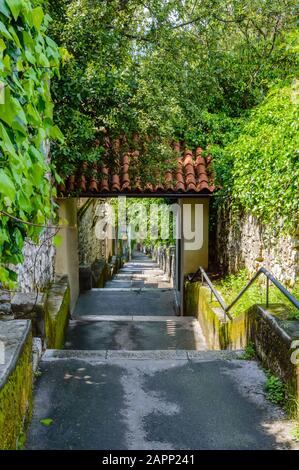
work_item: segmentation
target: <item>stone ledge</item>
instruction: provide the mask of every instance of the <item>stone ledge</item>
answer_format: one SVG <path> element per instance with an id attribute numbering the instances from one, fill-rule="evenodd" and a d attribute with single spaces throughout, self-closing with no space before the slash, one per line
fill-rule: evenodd
<path id="1" fill-rule="evenodd" d="M 43 321 L 45 309 L 46 295 L 43 293 L 32 292 L 28 293 L 18 292 L 12 297 L 11 304 L 11 311 L 15 319 L 32 319 L 32 328 L 34 336 L 44 336 L 44 330 Z"/>
<path id="2" fill-rule="evenodd" d="M 24 346 L 30 335 L 31 331 L 31 324 L 30 320 L 10 320 L 8 321 L 0 321 L 0 340 L 4 342 L 5 348 L 5 363 L 3 364 L 0 363 L 0 390 L 5 384 L 9 376 L 15 368 L 19 358 L 22 353 Z"/>
<path id="3" fill-rule="evenodd" d="M 2 450 L 13 450 L 17 448 L 19 437 L 23 431 L 31 415 L 32 407 L 32 385 L 33 381 L 32 372 L 32 346 L 31 323 L 29 320 L 12 320 L 8 321 L 0 321 L 0 338 L 5 344 L 5 363 L 0 365 L 0 446 Z"/>
<path id="4" fill-rule="evenodd" d="M 64 343 L 64 338 L 70 314 L 70 290 L 67 276 L 62 276 L 56 280 L 56 282 L 50 287 L 46 301 L 45 316 L 45 332 L 47 347 L 60 349 Z"/>

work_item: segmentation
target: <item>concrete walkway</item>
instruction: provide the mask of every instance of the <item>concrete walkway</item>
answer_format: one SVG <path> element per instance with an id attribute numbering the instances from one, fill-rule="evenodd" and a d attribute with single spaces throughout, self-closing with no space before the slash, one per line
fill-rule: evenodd
<path id="1" fill-rule="evenodd" d="M 104 288 L 94 289 L 80 295 L 75 309 L 74 316 L 67 333 L 65 347 L 69 349 L 93 349 L 97 350 L 110 349 L 143 350 L 179 349 L 202 350 L 206 349 L 205 340 L 197 320 L 191 317 L 176 317 L 175 297 L 173 288 L 167 276 L 154 261 L 142 253 L 134 251 L 132 260 L 123 266 L 111 281 L 107 282 Z"/>
<path id="2" fill-rule="evenodd" d="M 275 449 L 296 447 L 291 437 L 291 428 L 282 411 L 268 402 L 264 393 L 265 375 L 256 362 L 240 360 L 238 353 L 218 351 L 206 351 L 206 345 L 197 319 L 174 316 L 174 296 L 162 271 L 144 255 L 136 255 L 104 289 L 97 289 L 80 296 L 76 309 L 76 317 L 70 322 L 64 350 L 48 350 L 40 363 L 41 376 L 36 379 L 33 417 L 27 438 L 26 449 L 102 449 L 113 450 L 248 449 Z M 40 421 L 50 417 L 54 422 L 49 426 L 44 426 Z"/>
<path id="3" fill-rule="evenodd" d="M 290 427 L 280 409 L 270 404 L 265 398 L 263 390 L 265 375 L 255 362 L 239 360 L 228 354 L 227 358 L 219 353 L 189 353 L 185 351 L 145 352 L 105 351 L 61 351 L 54 353 L 49 351 L 41 364 L 41 377 L 37 380 L 34 405 L 34 414 L 27 441 L 27 449 L 133 449 L 157 450 L 202 449 L 270 449 L 291 448 L 295 445 L 290 438 Z M 43 426 L 39 421 L 45 418 L 53 419 L 52 426 Z"/>

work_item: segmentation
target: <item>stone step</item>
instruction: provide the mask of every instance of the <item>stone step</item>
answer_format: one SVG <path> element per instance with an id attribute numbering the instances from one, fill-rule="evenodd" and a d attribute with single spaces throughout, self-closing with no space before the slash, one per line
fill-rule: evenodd
<path id="1" fill-rule="evenodd" d="M 130 315 L 89 315 L 79 316 L 73 315 L 70 321 L 70 325 L 81 322 L 83 323 L 88 322 L 113 321 L 136 321 L 141 322 L 139 321 L 154 322 L 152 321 L 161 322 L 167 322 L 190 323 L 197 322 L 196 317 L 184 316 L 173 316 L 175 315 L 167 316 L 168 315 L 163 316 L 139 315 L 140 316 Z"/>
<path id="2" fill-rule="evenodd" d="M 168 292 L 173 292 L 172 288 L 163 287 L 158 289 L 154 287 L 149 287 L 143 286 L 145 287 L 129 287 L 117 288 L 111 287 L 97 288 L 93 288 L 89 291 L 87 292 L 100 292 L 105 294 L 105 293 L 110 291 L 127 292 L 139 292 L 139 293 L 144 291 L 147 292 L 153 292 L 159 294 L 159 293 Z"/>
<path id="3" fill-rule="evenodd" d="M 176 314 L 176 308 L 174 291 L 170 289 L 106 289 L 94 289 L 81 294 L 76 305 L 74 314 L 82 316 L 87 315 L 147 315 L 154 315 L 167 316 Z"/>
<path id="4" fill-rule="evenodd" d="M 90 315 L 86 321 L 84 316 L 77 320 L 71 320 L 67 333 L 65 343 L 65 349 L 71 349 L 94 350 L 102 349 L 121 350 L 176 350 L 180 349 L 193 350 L 206 350 L 206 343 L 199 324 L 196 319 L 178 320 L 174 317 L 169 317 L 159 321 L 154 317 L 143 317 L 141 321 L 133 316 L 129 319 L 117 318 L 95 321 Z"/>
<path id="5" fill-rule="evenodd" d="M 150 350 L 140 351 L 118 350 L 70 350 L 55 350 L 47 349 L 41 360 L 44 362 L 62 359 L 84 360 L 85 359 L 91 362 L 118 360 L 163 360 L 175 360 L 200 362 L 223 361 L 229 361 L 241 359 L 244 352 L 244 350 L 217 350 L 213 351 L 179 350 Z"/>

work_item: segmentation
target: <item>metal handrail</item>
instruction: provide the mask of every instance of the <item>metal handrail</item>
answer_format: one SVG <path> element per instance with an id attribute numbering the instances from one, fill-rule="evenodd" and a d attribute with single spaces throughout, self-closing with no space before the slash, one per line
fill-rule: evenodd
<path id="1" fill-rule="evenodd" d="M 263 267 L 261 267 L 253 277 L 249 281 L 246 285 L 228 306 L 226 304 L 217 290 L 216 290 L 207 274 L 203 268 L 199 266 L 199 269 L 193 274 L 189 280 L 193 282 L 196 276 L 200 273 L 201 274 L 202 284 L 204 278 L 211 291 L 211 300 L 213 294 L 219 303 L 223 311 L 224 315 L 224 319 L 226 320 L 226 316 L 231 319 L 232 319 L 231 315 L 228 313 L 231 309 L 261 274 L 264 274 L 266 277 L 266 309 L 269 305 L 269 282 L 271 281 L 290 302 L 299 310 L 299 302 L 270 272 Z"/>

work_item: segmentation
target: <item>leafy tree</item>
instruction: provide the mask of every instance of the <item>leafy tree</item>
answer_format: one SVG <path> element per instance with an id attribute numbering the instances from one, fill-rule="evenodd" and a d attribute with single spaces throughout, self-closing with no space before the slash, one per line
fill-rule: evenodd
<path id="1" fill-rule="evenodd" d="M 53 156 L 60 170 L 68 175 L 81 160 L 98 161 L 104 151 L 102 128 L 108 129 L 110 136 L 124 134 L 129 138 L 137 132 L 143 136 L 144 147 L 142 154 L 147 167 L 163 166 L 169 158 L 169 139 L 178 138 L 193 146 L 214 143 L 226 144 L 228 132 L 238 125 L 240 117 L 264 98 L 271 83 L 295 74 L 295 55 L 287 53 L 289 33 L 294 29 L 298 6 L 295 0 L 254 0 L 250 2 L 242 0 L 164 1 L 111 0 L 98 2 L 94 0 L 48 0 L 49 10 L 55 19 L 51 32 L 58 43 L 68 51 L 62 70 L 61 78 L 54 83 L 55 113 L 66 138 L 64 145 L 53 146 Z M 153 140 L 149 144 L 144 137 L 149 135 Z"/>

